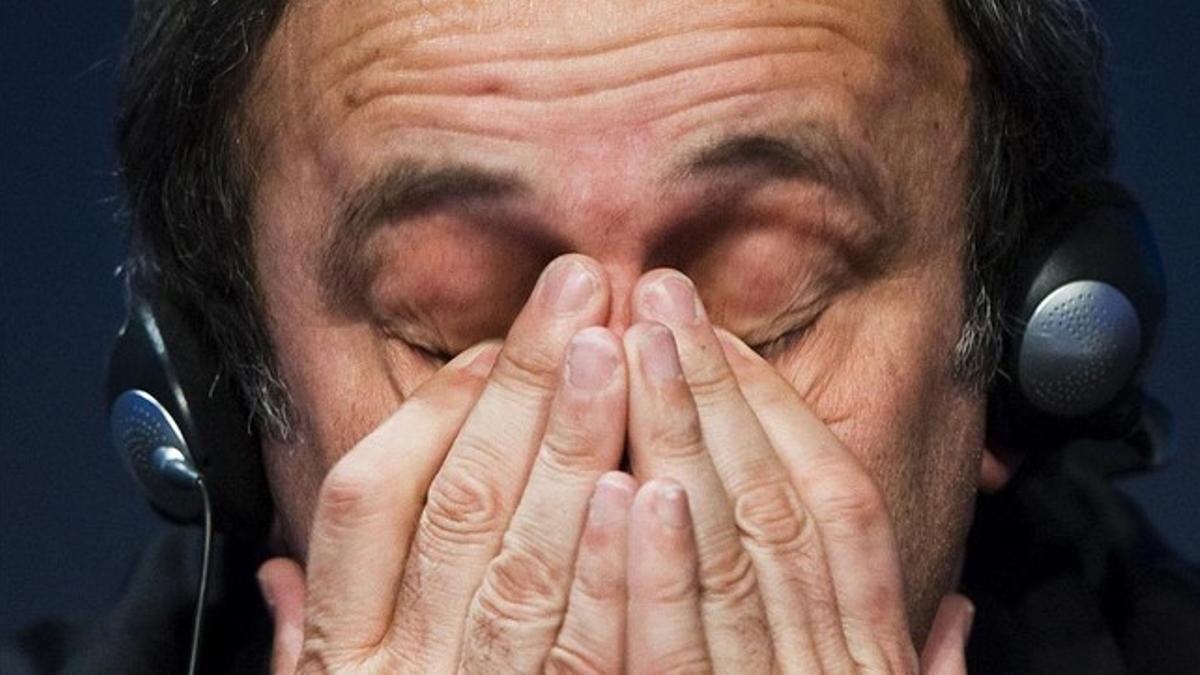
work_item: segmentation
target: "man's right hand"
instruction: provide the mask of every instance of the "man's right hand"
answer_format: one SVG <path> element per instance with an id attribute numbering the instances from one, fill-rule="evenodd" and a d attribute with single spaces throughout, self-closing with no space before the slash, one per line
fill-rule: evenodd
<path id="1" fill-rule="evenodd" d="M 624 353 L 615 335 L 600 326 L 608 316 L 611 292 L 602 267 L 587 258 L 571 255 L 550 264 L 502 346 L 483 344 L 455 358 L 402 404 L 399 410 L 337 463 L 323 483 L 312 528 L 306 569 L 285 558 L 267 561 L 258 573 L 276 623 L 274 672 L 527 671 L 540 669 L 613 672 L 622 668 L 626 599 L 626 532 L 635 486 L 631 477 L 615 471 L 624 445 L 627 398 Z"/>

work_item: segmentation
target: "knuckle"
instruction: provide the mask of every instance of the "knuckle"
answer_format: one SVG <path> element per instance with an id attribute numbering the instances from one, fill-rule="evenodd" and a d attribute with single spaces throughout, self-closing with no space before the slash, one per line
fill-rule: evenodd
<path id="1" fill-rule="evenodd" d="M 712 665 L 703 644 L 690 644 L 685 646 L 669 651 L 651 658 L 646 672 L 665 675 L 704 673 L 712 672 Z"/>
<path id="2" fill-rule="evenodd" d="M 914 675 L 921 671 L 914 652 L 910 646 L 909 651 L 914 653 L 911 659 L 904 656 L 891 657 L 883 655 L 864 658 L 852 656 L 853 666 L 852 672 L 862 675 Z"/>
<path id="3" fill-rule="evenodd" d="M 370 667 L 362 671 L 368 673 L 419 673 L 428 672 L 432 666 L 427 655 L 394 641 L 386 641 L 382 646 Z"/>
<path id="4" fill-rule="evenodd" d="M 699 594 L 699 580 L 693 575 L 674 575 L 661 579 L 653 586 L 637 589 L 638 595 L 645 595 L 650 605 L 667 606 L 685 605 L 696 601 Z"/>
<path id="5" fill-rule="evenodd" d="M 623 605 L 626 594 L 626 573 L 624 565 L 625 539 L 608 527 L 590 527 L 584 530 L 576 560 L 576 567 L 571 592 L 577 593 L 591 605 L 598 606 Z"/>
<path id="6" fill-rule="evenodd" d="M 698 407 L 704 407 L 713 402 L 727 399 L 734 394 L 740 395 L 740 390 L 732 373 L 728 368 L 722 365 L 705 365 L 697 368 L 687 373 L 687 382 Z"/>
<path id="7" fill-rule="evenodd" d="M 306 645 L 301 654 L 296 670 L 297 675 L 325 675 L 329 673 L 337 672 L 337 666 L 324 657 L 325 655 L 307 646 Z"/>
<path id="8" fill-rule="evenodd" d="M 886 521 L 886 511 L 881 491 L 869 477 L 853 475 L 820 482 L 813 499 L 812 508 L 815 516 L 822 522 L 835 524 L 854 532 L 863 532 L 873 529 Z"/>
<path id="9" fill-rule="evenodd" d="M 573 472 L 595 469 L 600 466 L 595 442 L 583 430 L 575 428 L 557 428 L 547 433 L 543 440 L 538 456 L 540 460 L 555 468 Z"/>
<path id="10" fill-rule="evenodd" d="M 426 570 L 437 569 L 439 564 L 437 552 L 434 546 L 436 540 L 428 536 L 416 536 L 401 576 L 397 597 L 401 606 L 407 608 L 418 608 L 429 602 L 428 587 L 425 583 Z M 397 615 L 404 633 L 424 639 L 428 637 L 430 628 L 422 613 L 417 611 L 405 611 Z"/>
<path id="11" fill-rule="evenodd" d="M 685 458 L 698 456 L 706 454 L 706 448 L 699 425 L 690 421 L 686 423 L 668 424 L 658 426 L 651 431 L 648 437 L 649 443 L 657 455 L 678 458 Z"/>
<path id="12" fill-rule="evenodd" d="M 421 526 L 431 538 L 449 543 L 476 541 L 480 536 L 502 529 L 507 509 L 499 490 L 493 483 L 470 471 L 456 470 L 440 473 L 436 478 L 429 492 Z"/>
<path id="13" fill-rule="evenodd" d="M 305 674 L 350 673 L 367 672 L 366 662 L 368 658 L 365 654 L 332 648 L 324 639 L 306 639 L 301 651 L 295 672 Z"/>
<path id="14" fill-rule="evenodd" d="M 509 627 L 504 626 L 500 620 L 485 614 L 473 613 L 468 619 L 458 671 L 460 673 L 514 672 L 516 668 L 509 662 L 513 655 Z"/>
<path id="15" fill-rule="evenodd" d="M 486 466 L 494 466 L 511 458 L 511 453 L 506 453 L 504 449 L 505 440 L 512 434 L 506 434 L 507 429 L 493 428 L 485 432 L 474 425 L 468 425 L 462 429 L 452 445 L 451 456 L 447 461 L 447 466 L 454 466 L 453 462 L 457 460 L 465 464 L 467 470 L 478 471 L 487 471 Z"/>
<path id="16" fill-rule="evenodd" d="M 906 634 L 898 635 L 889 630 L 881 631 L 877 626 L 865 621 L 852 621 L 842 617 L 842 631 L 845 637 L 850 659 L 854 662 L 856 673 L 906 674 L 919 672 L 919 664 L 911 638 Z"/>
<path id="17" fill-rule="evenodd" d="M 389 493 L 379 472 L 353 460 L 352 456 L 347 455 L 330 470 L 322 484 L 318 501 L 318 519 L 336 528 L 356 525 L 378 513 L 383 502 Z"/>
<path id="18" fill-rule="evenodd" d="M 534 549 L 521 544 L 514 544 L 511 537 L 502 552 L 492 561 L 479 592 L 480 605 L 485 611 L 502 619 L 510 619 L 523 622 L 533 620 L 560 616 L 565 608 L 565 595 L 564 590 L 567 574 L 565 567 Z"/>
<path id="19" fill-rule="evenodd" d="M 513 343 L 501 352 L 493 372 L 493 382 L 519 395 L 542 394 L 554 389 L 557 380 L 562 354 L 562 349 L 552 349 L 542 345 Z"/>
<path id="20" fill-rule="evenodd" d="M 772 481 L 747 488 L 735 495 L 733 507 L 735 523 L 743 538 L 757 545 L 788 550 L 803 543 L 807 529 L 803 508 L 790 484 L 782 481 Z"/>
<path id="21" fill-rule="evenodd" d="M 790 417 L 794 417 L 797 403 L 795 392 L 784 388 L 776 387 L 749 387 L 745 393 L 745 397 L 754 409 L 766 412 L 777 411 Z"/>
<path id="22" fill-rule="evenodd" d="M 714 557 L 708 564 L 704 564 L 700 570 L 702 593 L 706 601 L 724 605 L 735 605 L 756 599 L 757 580 L 751 555 L 737 542 L 729 550 Z"/>
<path id="23" fill-rule="evenodd" d="M 548 654 L 544 669 L 545 673 L 556 675 L 596 675 L 612 672 L 613 668 L 605 664 L 605 659 L 596 654 L 593 649 L 585 647 L 572 645 L 568 642 L 560 642 L 554 646 Z"/>
<path id="24" fill-rule="evenodd" d="M 914 675 L 920 671 L 919 658 L 910 638 L 906 635 L 896 637 L 889 641 L 885 642 L 885 662 L 880 671 L 886 673 L 902 675 Z"/>
<path id="25" fill-rule="evenodd" d="M 583 597 L 596 604 L 607 605 L 621 600 L 625 594 L 625 580 L 623 572 L 617 565 L 600 566 L 596 565 L 582 570 L 575 578 L 574 582 L 576 589 Z"/>

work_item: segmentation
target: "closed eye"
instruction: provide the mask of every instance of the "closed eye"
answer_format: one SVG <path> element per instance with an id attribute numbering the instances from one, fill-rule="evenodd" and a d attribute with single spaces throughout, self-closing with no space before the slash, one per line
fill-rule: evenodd
<path id="1" fill-rule="evenodd" d="M 814 316 L 795 327 L 791 328 L 774 338 L 747 345 L 766 360 L 770 360 L 777 357 L 790 349 L 798 342 L 808 335 L 816 323 L 824 313 L 824 308 Z"/>
<path id="2" fill-rule="evenodd" d="M 380 331 L 385 339 L 402 343 L 409 348 L 417 352 L 428 360 L 432 360 L 441 366 L 453 359 L 455 355 L 434 345 L 430 342 L 416 339 L 393 328 L 385 325 L 380 327 Z"/>
<path id="3" fill-rule="evenodd" d="M 788 349 L 799 339 L 803 336 L 808 327 L 803 327 L 788 331 L 778 337 L 768 341 L 749 345 L 748 346 L 765 359 L 769 360 L 777 356 Z"/>

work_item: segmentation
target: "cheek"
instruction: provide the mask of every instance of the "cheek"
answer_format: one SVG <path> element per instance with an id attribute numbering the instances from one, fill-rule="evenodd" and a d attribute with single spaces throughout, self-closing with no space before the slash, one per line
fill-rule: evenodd
<path id="1" fill-rule="evenodd" d="M 981 444 L 982 401 L 953 378 L 953 350 L 958 338 L 957 322 L 945 318 L 957 316 L 957 302 L 950 298 L 940 301 L 938 294 L 900 288 L 884 296 L 870 291 L 831 306 L 817 323 L 813 333 L 776 363 L 823 420 L 862 461 L 879 482 L 897 511 L 907 509 L 914 503 L 937 499 L 937 493 L 926 490 L 922 483 L 950 459 L 956 474 L 961 474 L 962 458 L 975 459 Z M 908 297 L 925 297 L 923 308 L 915 309 Z"/>
<path id="2" fill-rule="evenodd" d="M 983 441 L 984 401 L 952 378 L 953 347 L 958 338 L 957 323 L 936 318 L 936 308 L 927 316 L 912 311 L 898 312 L 887 307 L 912 307 L 895 298 L 874 311 L 844 305 L 827 311 L 818 331 L 777 364 L 805 396 L 806 400 L 865 466 L 883 490 L 896 533 L 907 587 L 910 618 L 915 626 L 926 625 L 940 598 L 952 585 L 970 521 Z M 937 298 L 928 294 L 909 297 Z"/>
<path id="3" fill-rule="evenodd" d="M 432 375 L 437 365 L 399 343 L 383 339 L 375 329 L 359 323 L 347 326 L 308 326 L 296 323 L 288 330 L 275 331 L 281 374 L 287 383 L 297 415 L 297 431 L 293 439 L 264 443 L 264 459 L 278 515 L 278 528 L 289 552 L 301 555 L 307 551 L 307 536 L 320 484 L 331 466 L 400 406 L 407 396 Z"/>

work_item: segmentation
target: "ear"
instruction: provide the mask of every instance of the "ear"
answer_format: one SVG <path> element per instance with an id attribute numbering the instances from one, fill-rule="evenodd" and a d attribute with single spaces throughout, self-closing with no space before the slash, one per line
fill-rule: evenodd
<path id="1" fill-rule="evenodd" d="M 1018 470 L 1024 457 L 1023 453 L 1003 447 L 996 439 L 989 436 L 981 455 L 981 462 L 979 486 L 980 491 L 986 494 L 995 494 L 1005 487 Z"/>

